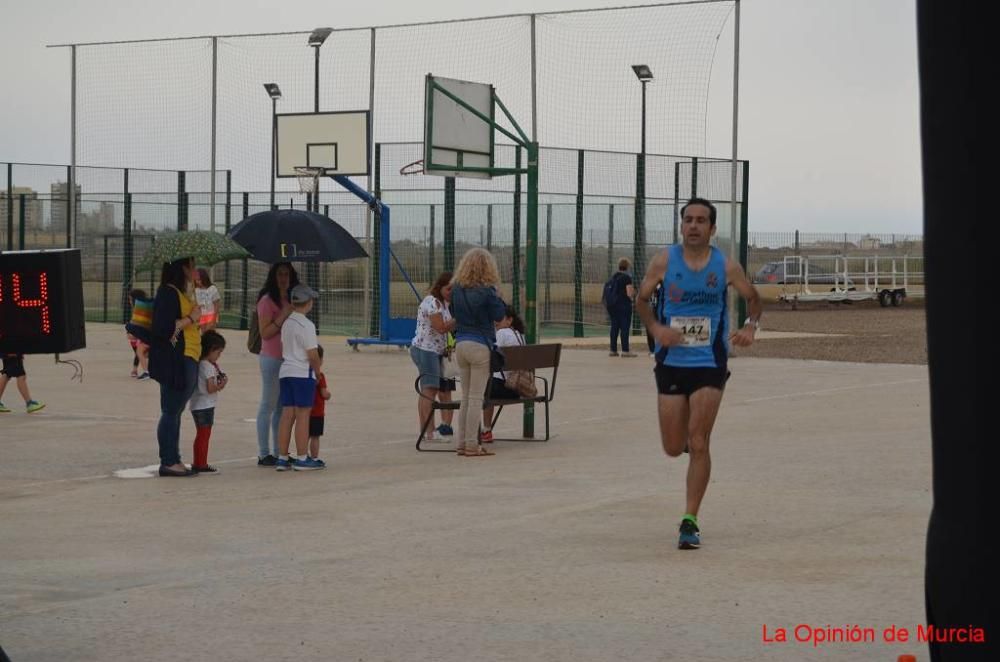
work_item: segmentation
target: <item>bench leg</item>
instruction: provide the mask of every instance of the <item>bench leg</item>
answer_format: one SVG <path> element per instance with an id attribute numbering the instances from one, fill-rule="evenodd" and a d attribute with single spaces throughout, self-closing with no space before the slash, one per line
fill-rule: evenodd
<path id="1" fill-rule="evenodd" d="M 547 401 L 545 401 L 545 435 L 544 439 L 532 438 L 504 438 L 494 437 L 496 441 L 534 442 L 538 442 L 549 441 L 550 437 L 549 416 L 549 406 Z M 495 428 L 495 425 L 503 410 L 504 405 L 497 405 L 498 409 L 491 424 L 491 428 Z"/>
<path id="2" fill-rule="evenodd" d="M 433 406 L 427 419 L 423 423 L 416 444 L 416 450 L 419 452 L 444 452 L 453 453 L 455 450 L 448 448 L 423 448 L 422 445 L 425 435 L 428 426 L 433 419 L 436 410 Z"/>
<path id="3" fill-rule="evenodd" d="M 496 423 L 500 416 L 503 410 L 504 406 L 502 405 L 498 405 L 497 410 L 491 422 L 491 431 L 495 427 Z"/>

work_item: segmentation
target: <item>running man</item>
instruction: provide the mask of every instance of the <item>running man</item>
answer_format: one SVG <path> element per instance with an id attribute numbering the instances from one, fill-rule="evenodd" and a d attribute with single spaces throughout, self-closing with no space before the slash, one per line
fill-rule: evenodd
<path id="1" fill-rule="evenodd" d="M 712 202 L 694 197 L 681 210 L 682 244 L 669 247 L 652 260 L 639 289 L 637 311 L 655 342 L 655 375 L 658 392 L 658 416 L 663 449 L 669 457 L 677 457 L 687 450 L 690 456 L 687 475 L 686 510 L 680 525 L 679 549 L 696 549 L 701 545 L 697 515 L 709 481 L 711 465 L 709 442 L 729 374 L 727 366 L 729 342 L 741 348 L 752 345 L 762 312 L 760 296 L 739 265 L 709 243 L 716 232 L 717 211 Z M 732 284 L 749 305 L 749 316 L 740 330 L 728 337 L 727 285 Z M 661 282 L 662 288 L 655 311 L 648 303 Z"/>

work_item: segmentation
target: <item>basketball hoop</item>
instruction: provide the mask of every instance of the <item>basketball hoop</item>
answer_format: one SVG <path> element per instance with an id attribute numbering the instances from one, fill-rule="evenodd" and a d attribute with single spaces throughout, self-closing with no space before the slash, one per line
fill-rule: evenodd
<path id="1" fill-rule="evenodd" d="M 404 176 L 416 174 L 424 174 L 424 160 L 420 159 L 404 166 L 399 171 L 400 175 Z"/>
<path id="2" fill-rule="evenodd" d="M 325 172 L 325 168 L 319 167 L 295 167 L 294 170 L 298 179 L 301 193 L 314 193 L 318 191 L 319 187 L 319 179 Z"/>

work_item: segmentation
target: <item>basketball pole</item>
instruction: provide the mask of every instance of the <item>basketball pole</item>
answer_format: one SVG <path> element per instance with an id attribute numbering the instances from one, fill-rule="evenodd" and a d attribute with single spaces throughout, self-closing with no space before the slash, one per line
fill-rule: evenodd
<path id="1" fill-rule="evenodd" d="M 495 115 L 495 108 L 499 108 L 508 119 L 518 136 L 499 125 L 493 117 L 487 116 L 453 93 L 435 82 L 432 74 L 427 74 L 425 81 L 425 116 L 433 116 L 433 92 L 439 92 L 491 127 L 510 138 L 514 143 L 527 151 L 527 168 L 522 168 L 519 163 L 515 168 L 493 166 L 491 161 L 491 167 L 462 167 L 460 160 L 457 169 L 469 172 L 487 172 L 492 176 L 513 175 L 518 177 L 527 175 L 527 213 L 526 246 L 525 302 L 523 311 L 528 344 L 537 343 L 537 258 L 538 236 L 538 167 L 539 147 L 533 136 L 529 139 L 507 108 L 491 88 L 492 102 L 491 115 Z M 534 438 L 534 407 L 530 402 L 524 405 L 523 428 L 523 438 Z M 436 169 L 432 153 L 433 138 L 430 130 L 425 126 L 425 169 Z"/>
<path id="2" fill-rule="evenodd" d="M 527 210 L 525 296 L 525 322 L 527 333 L 527 344 L 537 343 L 537 270 L 538 226 L 538 160 L 539 148 L 537 142 L 532 141 L 527 143 Z M 534 405 L 529 403 L 523 407 L 523 438 L 534 438 Z"/>

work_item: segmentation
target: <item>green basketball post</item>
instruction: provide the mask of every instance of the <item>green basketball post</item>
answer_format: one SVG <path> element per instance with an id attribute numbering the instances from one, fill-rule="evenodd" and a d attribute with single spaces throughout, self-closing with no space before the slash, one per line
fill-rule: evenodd
<path id="1" fill-rule="evenodd" d="M 745 161 L 741 163 L 743 168 L 742 177 L 742 196 L 740 214 L 739 262 L 746 273 L 748 269 L 748 199 L 749 177 L 749 163 Z M 746 301 L 740 296 L 739 303 L 738 322 L 742 323 L 742 320 L 746 319 L 748 314 L 747 310 Z"/>
<path id="2" fill-rule="evenodd" d="M 525 320 L 528 344 L 537 343 L 537 282 L 538 228 L 538 143 L 530 141 L 527 145 L 527 207 L 525 299 Z M 523 437 L 534 438 L 534 405 L 530 403 L 524 405 L 523 422 Z"/>
<path id="3" fill-rule="evenodd" d="M 520 256 L 521 205 L 521 176 L 516 174 L 514 188 L 513 224 L 512 233 L 512 304 L 515 310 L 520 310 L 520 281 L 521 277 Z M 520 148 L 515 149 L 515 168 L 520 170 L 522 165 Z"/>
<path id="4" fill-rule="evenodd" d="M 538 210 L 538 144 L 530 140 L 490 86 L 489 91 L 489 107 L 483 112 L 438 83 L 430 73 L 425 78 L 425 148 L 424 170 L 429 173 L 485 173 L 491 176 L 514 175 L 519 179 L 515 185 L 518 195 L 514 212 L 516 225 L 520 216 L 520 175 L 527 175 L 527 197 L 526 260 L 524 317 L 529 345 L 537 342 Z M 439 93 L 458 107 L 478 118 L 488 126 L 510 138 L 517 147 L 515 168 L 497 167 L 494 163 L 494 150 L 492 136 L 488 152 L 482 149 L 460 148 L 453 145 L 440 148 L 452 154 L 455 163 L 437 163 L 434 159 L 435 147 L 433 118 L 435 110 L 434 93 Z M 445 175 L 445 261 L 448 269 L 449 202 L 454 203 L 454 175 Z M 524 408 L 523 437 L 534 438 L 534 405 L 526 404 Z M 514 297 L 519 299 L 519 247 L 514 246 Z M 495 119 L 495 108 L 499 108 L 506 116 L 517 133 L 516 135 L 498 124 Z M 464 162 L 467 155 L 480 160 L 487 160 L 489 165 L 470 165 Z M 527 168 L 521 166 L 520 148 L 525 148 L 527 156 Z M 492 232 L 488 232 L 488 244 L 492 238 Z"/>

